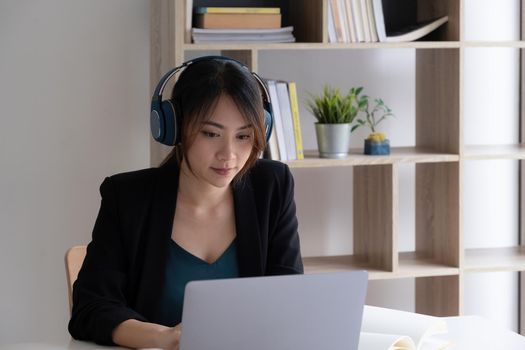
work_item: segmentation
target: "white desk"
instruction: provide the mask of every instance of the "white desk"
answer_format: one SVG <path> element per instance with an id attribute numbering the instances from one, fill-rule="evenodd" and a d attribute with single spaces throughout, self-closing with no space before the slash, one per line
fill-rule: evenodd
<path id="1" fill-rule="evenodd" d="M 495 349 L 508 350 L 525 350 L 525 337 L 500 327 L 493 322 L 484 318 L 477 316 L 463 316 L 459 317 L 449 317 L 445 318 L 448 325 L 448 333 L 440 337 L 448 340 L 453 344 L 446 350 L 491 350 Z M 61 350 L 65 349 L 76 350 L 92 350 L 125 349 L 118 347 L 107 347 L 99 346 L 93 343 L 72 340 L 59 343 L 47 343 L 43 342 L 23 343 L 10 345 L 0 346 L 0 350 Z"/>
<path id="2" fill-rule="evenodd" d="M 496 324 L 496 323 L 482 317 L 476 316 L 462 316 L 460 317 L 449 317 L 445 318 L 448 326 L 448 333 L 439 337 L 451 341 L 452 345 L 446 350 L 483 350 L 481 349 L 521 350 L 525 350 L 525 337 L 511 331 L 504 329 Z"/>

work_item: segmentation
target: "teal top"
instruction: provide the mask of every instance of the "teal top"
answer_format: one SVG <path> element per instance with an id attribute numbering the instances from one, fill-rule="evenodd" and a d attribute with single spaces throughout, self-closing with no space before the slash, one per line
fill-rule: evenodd
<path id="1" fill-rule="evenodd" d="M 161 323 L 167 326 L 174 326 L 181 322 L 185 287 L 188 282 L 196 280 L 203 280 L 229 278 L 234 278 L 239 277 L 239 272 L 238 268 L 236 240 L 234 240 L 218 259 L 214 263 L 209 263 L 195 256 L 180 246 L 170 238 L 170 245 L 165 273 L 166 275 L 164 290 L 161 297 L 159 314 Z"/>

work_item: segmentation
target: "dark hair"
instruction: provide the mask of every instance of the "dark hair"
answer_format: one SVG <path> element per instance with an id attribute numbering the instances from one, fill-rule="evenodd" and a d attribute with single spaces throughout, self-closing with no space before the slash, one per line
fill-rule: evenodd
<path id="1" fill-rule="evenodd" d="M 237 107 L 248 123 L 252 125 L 254 134 L 252 151 L 246 163 L 233 181 L 238 181 L 246 172 L 249 168 L 253 166 L 266 145 L 265 135 L 264 114 L 261 89 L 258 82 L 248 69 L 233 61 L 217 59 L 208 59 L 191 64 L 183 70 L 173 88 L 171 99 L 178 117 L 178 139 L 180 143 L 176 145 L 172 152 L 164 159 L 163 164 L 175 156 L 179 162 L 187 158 L 187 152 L 205 122 L 209 120 L 219 99 L 223 94 L 231 97 Z M 190 170 L 192 165 L 188 163 Z"/>

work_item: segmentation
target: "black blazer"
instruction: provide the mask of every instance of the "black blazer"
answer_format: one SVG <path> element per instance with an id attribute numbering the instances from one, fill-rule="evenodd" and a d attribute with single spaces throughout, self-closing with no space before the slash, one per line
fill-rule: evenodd
<path id="1" fill-rule="evenodd" d="M 72 336 L 77 339 L 94 341 L 101 344 L 112 344 L 112 332 L 117 325 L 128 319 L 134 319 L 157 323 L 155 313 L 164 281 L 164 272 L 176 205 L 179 170 L 177 162 L 173 160 L 160 167 L 119 174 L 106 178 L 100 187 L 102 202 L 85 259 L 73 288 L 73 309 L 68 328 Z M 258 160 L 256 164 L 234 188 L 234 200 L 239 268 L 241 277 L 286 274 L 303 274 L 293 190 L 293 179 L 287 165 L 276 161 Z"/>

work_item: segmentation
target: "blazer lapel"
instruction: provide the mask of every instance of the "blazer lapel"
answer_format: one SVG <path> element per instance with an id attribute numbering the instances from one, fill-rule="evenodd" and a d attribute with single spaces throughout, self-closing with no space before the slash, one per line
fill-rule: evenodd
<path id="1" fill-rule="evenodd" d="M 234 202 L 236 230 L 238 246 L 238 250 L 239 270 L 241 277 L 260 276 L 264 274 L 263 268 L 259 225 L 258 220 L 254 196 L 253 189 L 249 176 L 246 176 L 241 182 L 234 186 Z"/>
<path id="2" fill-rule="evenodd" d="M 171 236 L 177 196 L 179 173 L 179 169 L 176 161 L 172 160 L 159 168 L 159 172 L 152 199 L 152 201 L 149 226 L 145 234 L 147 235 L 142 241 L 145 245 L 145 252 L 140 289 L 137 307 L 142 310 L 147 310 L 153 314 L 144 315 L 149 318 L 154 317 L 158 309 L 158 305 L 152 305 L 160 300 L 160 293 L 164 289 L 165 279 L 165 268 L 167 260 L 169 244 Z"/>

